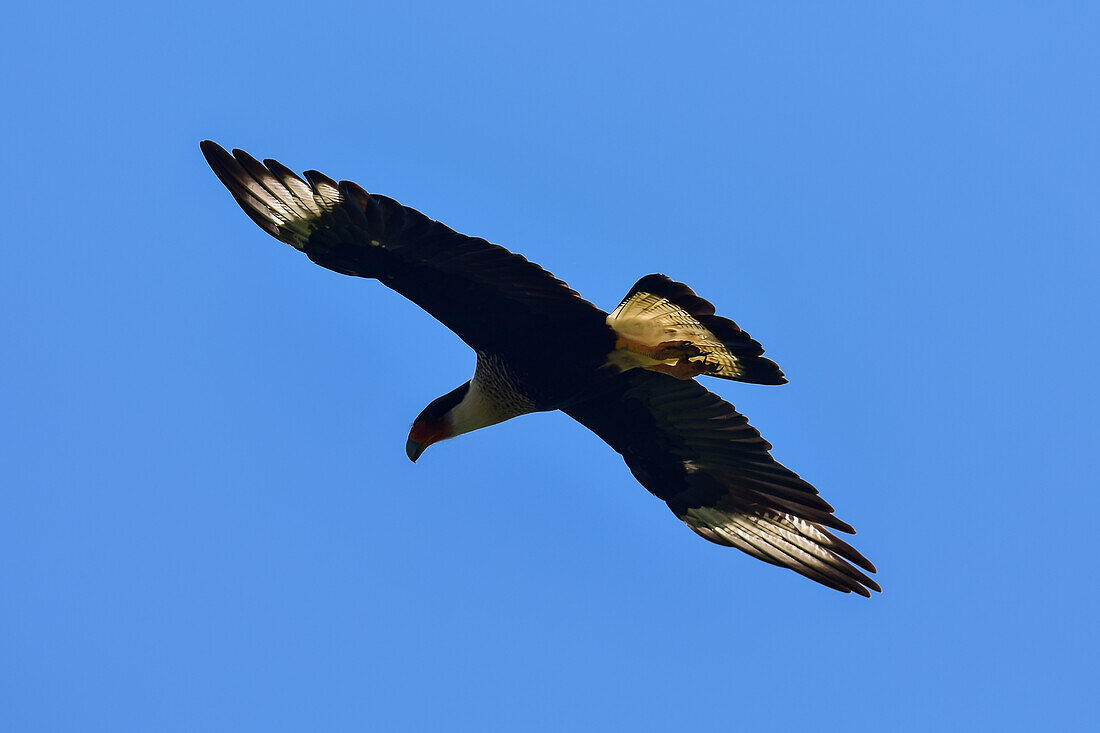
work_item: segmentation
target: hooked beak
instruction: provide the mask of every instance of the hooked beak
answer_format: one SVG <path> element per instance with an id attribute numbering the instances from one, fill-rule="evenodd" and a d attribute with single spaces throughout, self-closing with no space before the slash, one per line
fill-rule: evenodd
<path id="1" fill-rule="evenodd" d="M 414 464 L 417 460 L 427 447 L 427 445 L 416 441 L 410 438 L 406 444 L 406 453 L 409 458 Z"/>

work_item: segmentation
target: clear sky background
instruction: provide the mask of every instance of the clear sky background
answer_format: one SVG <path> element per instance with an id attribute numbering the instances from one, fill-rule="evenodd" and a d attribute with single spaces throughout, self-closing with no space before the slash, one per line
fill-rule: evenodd
<path id="1" fill-rule="evenodd" d="M 640 4 L 207 3 L 61 4 L 7 8 L 3 68 L 3 264 L 0 268 L 0 716 L 5 730 L 1096 730 L 1097 721 L 1097 332 L 1100 226 L 1100 12 L 1090 3 L 737 4 Z M 775 456 L 818 486 L 880 569 L 881 597 L 845 596 L 696 537 L 634 481 L 617 454 L 562 414 L 532 415 L 431 448 L 415 467 L 403 455 L 409 423 L 428 402 L 470 377 L 474 355 L 438 323 L 378 283 L 328 273 L 260 231 L 237 207 L 198 153 L 201 138 L 350 180 L 529 256 L 607 309 L 650 271 L 685 281 L 761 341 L 792 381 L 781 389 L 711 381 L 775 446 Z"/>

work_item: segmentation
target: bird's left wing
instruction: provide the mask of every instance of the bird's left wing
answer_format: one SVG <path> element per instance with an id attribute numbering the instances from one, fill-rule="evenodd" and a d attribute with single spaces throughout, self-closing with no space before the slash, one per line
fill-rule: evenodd
<path id="1" fill-rule="evenodd" d="M 855 549 L 832 534 L 828 528 L 854 533 L 851 527 L 834 516 L 832 507 L 819 496 L 817 490 L 770 456 L 771 447 L 734 407 L 692 380 L 679 380 L 660 373 L 634 370 L 608 379 L 592 396 L 563 410 L 621 453 L 634 476 L 698 534 L 715 543 L 732 546 L 769 563 L 783 566 L 836 590 L 870 596 L 868 589 L 880 591 L 879 585 L 858 568 L 874 573 L 875 567 Z"/>
<path id="2" fill-rule="evenodd" d="M 369 194 L 351 181 L 336 182 L 316 171 L 306 171 L 304 180 L 275 160 L 258 161 L 240 149 L 231 154 L 210 140 L 199 145 L 210 166 L 244 211 L 267 233 L 305 253 L 313 262 L 343 274 L 375 278 L 419 305 L 477 350 L 499 349 L 519 334 L 552 327 L 564 330 L 579 324 L 602 330 L 606 315 L 550 273 L 521 256 L 483 239 L 462 235 L 412 209 L 380 194 Z"/>

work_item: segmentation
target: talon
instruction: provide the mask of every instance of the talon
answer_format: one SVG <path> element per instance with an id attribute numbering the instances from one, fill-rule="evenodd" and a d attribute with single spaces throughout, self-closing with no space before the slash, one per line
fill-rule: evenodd
<path id="1" fill-rule="evenodd" d="M 654 347 L 649 348 L 647 355 L 657 360 L 688 358 L 702 355 L 702 350 L 697 346 L 689 341 L 683 340 L 663 342 Z"/>
<path id="2" fill-rule="evenodd" d="M 719 371 L 721 368 L 721 364 L 719 361 L 710 359 L 710 355 L 706 354 L 700 363 L 705 371 L 709 373 Z"/>
<path id="3" fill-rule="evenodd" d="M 673 365 L 664 364 L 652 367 L 653 370 L 661 372 L 682 380 L 691 379 L 703 373 L 706 369 L 704 363 L 697 361 L 693 362 L 686 358 L 683 358 Z"/>

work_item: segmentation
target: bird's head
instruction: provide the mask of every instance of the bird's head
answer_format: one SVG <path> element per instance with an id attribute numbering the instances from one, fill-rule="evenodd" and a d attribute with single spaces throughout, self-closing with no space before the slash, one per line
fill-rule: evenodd
<path id="1" fill-rule="evenodd" d="M 412 425 L 406 445 L 406 454 L 414 464 L 421 454 L 432 444 L 452 437 L 465 431 L 456 429 L 452 411 L 465 397 L 469 388 L 469 382 L 452 391 L 434 400 L 419 414 Z"/>

